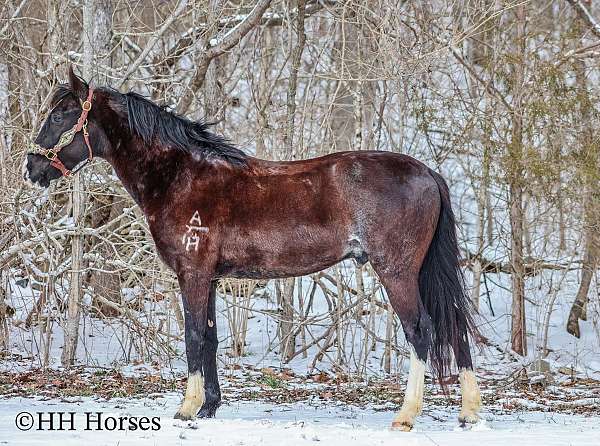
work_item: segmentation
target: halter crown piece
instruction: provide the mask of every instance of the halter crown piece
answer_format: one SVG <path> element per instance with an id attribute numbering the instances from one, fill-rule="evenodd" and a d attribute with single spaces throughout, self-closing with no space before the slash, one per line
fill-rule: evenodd
<path id="1" fill-rule="evenodd" d="M 81 103 L 82 110 L 81 114 L 73 128 L 61 134 L 58 142 L 53 148 L 43 150 L 44 156 L 51 161 L 50 165 L 60 171 L 63 176 L 68 177 L 77 172 L 93 159 L 93 154 L 89 138 L 89 133 L 87 127 L 87 117 L 92 105 L 92 101 L 94 89 L 90 87 L 88 93 L 87 99 Z M 68 169 L 58 157 L 58 153 L 72 142 L 75 136 L 79 131 L 83 131 L 83 137 L 89 152 L 88 158 L 76 165 L 72 171 Z"/>

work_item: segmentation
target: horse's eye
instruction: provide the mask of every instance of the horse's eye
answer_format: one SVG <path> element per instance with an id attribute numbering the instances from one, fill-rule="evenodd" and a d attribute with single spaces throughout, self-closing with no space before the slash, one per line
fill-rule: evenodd
<path id="1" fill-rule="evenodd" d="M 52 122 L 58 124 L 62 122 L 62 115 L 57 113 L 54 113 L 51 118 Z"/>

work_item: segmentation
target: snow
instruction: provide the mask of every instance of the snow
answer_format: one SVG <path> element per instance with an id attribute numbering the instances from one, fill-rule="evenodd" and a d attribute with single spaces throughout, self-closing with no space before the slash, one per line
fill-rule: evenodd
<path id="1" fill-rule="evenodd" d="M 481 445 L 492 446 L 509 444 L 513 446 L 542 444 L 546 446 L 576 444 L 591 445 L 600 443 L 600 417 L 587 417 L 576 415 L 549 414 L 538 412 L 514 412 L 507 416 L 483 412 L 484 420 L 469 430 L 458 427 L 455 411 L 433 409 L 418 419 L 412 433 L 389 431 L 388 426 L 395 412 L 335 405 L 313 406 L 303 403 L 274 405 L 265 403 L 231 401 L 221 408 L 216 419 L 181 422 L 172 418 L 180 401 L 179 394 L 166 394 L 156 399 L 149 398 L 129 400 L 113 399 L 108 401 L 86 398 L 79 398 L 71 402 L 52 399 L 48 400 L 20 398 L 0 399 L 0 444 L 33 446 L 39 444 L 81 445 L 87 443 L 97 445 L 183 445 L 187 444 L 280 446 L 284 440 L 286 445 L 326 444 L 330 446 L 375 445 L 399 445 L 408 446 L 433 445 L 456 446 Z M 34 412 L 63 411 L 75 411 L 75 431 L 19 431 L 15 425 L 15 416 L 22 411 Z M 102 412 L 104 417 L 160 417 L 160 430 L 151 431 L 85 431 L 85 412 Z"/>

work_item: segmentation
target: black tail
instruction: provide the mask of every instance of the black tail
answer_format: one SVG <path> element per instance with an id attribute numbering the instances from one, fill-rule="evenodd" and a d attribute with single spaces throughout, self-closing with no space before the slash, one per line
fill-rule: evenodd
<path id="1" fill-rule="evenodd" d="M 475 336 L 476 330 L 473 319 L 473 309 L 472 304 L 465 292 L 464 278 L 459 263 L 460 255 L 456 235 L 456 228 L 455 219 L 451 206 L 448 186 L 442 176 L 435 172 L 429 171 L 438 186 L 441 199 L 441 208 L 436 230 L 421 268 L 419 276 L 419 290 L 423 304 L 431 318 L 433 327 L 430 357 L 433 368 L 442 384 L 442 377 L 449 375 L 451 356 L 451 348 L 458 356 L 460 340 L 468 337 L 468 333 Z"/>

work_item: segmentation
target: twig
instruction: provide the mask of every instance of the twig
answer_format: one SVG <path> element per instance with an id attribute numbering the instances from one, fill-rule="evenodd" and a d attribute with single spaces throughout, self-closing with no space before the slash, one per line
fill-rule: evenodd
<path id="1" fill-rule="evenodd" d="M 136 71 L 140 64 L 145 60 L 147 56 L 161 38 L 165 31 L 170 27 L 174 20 L 179 18 L 185 7 L 187 6 L 188 0 L 180 0 L 179 4 L 169 17 L 165 21 L 161 27 L 155 32 L 140 55 L 138 57 L 131 65 L 124 75 L 120 82 L 116 86 L 117 89 L 123 86 L 124 83 L 128 80 L 130 75 L 135 71 Z"/>
<path id="2" fill-rule="evenodd" d="M 188 85 L 188 91 L 181 99 L 177 108 L 178 112 L 182 114 L 186 112 L 193 99 L 195 93 L 203 84 L 210 64 L 212 60 L 229 50 L 239 43 L 246 34 L 257 25 L 264 13 L 271 3 L 271 0 L 259 0 L 251 12 L 237 25 L 220 40 L 213 44 L 214 38 L 209 41 L 209 47 L 202 55 L 197 65 L 196 73 Z"/>

